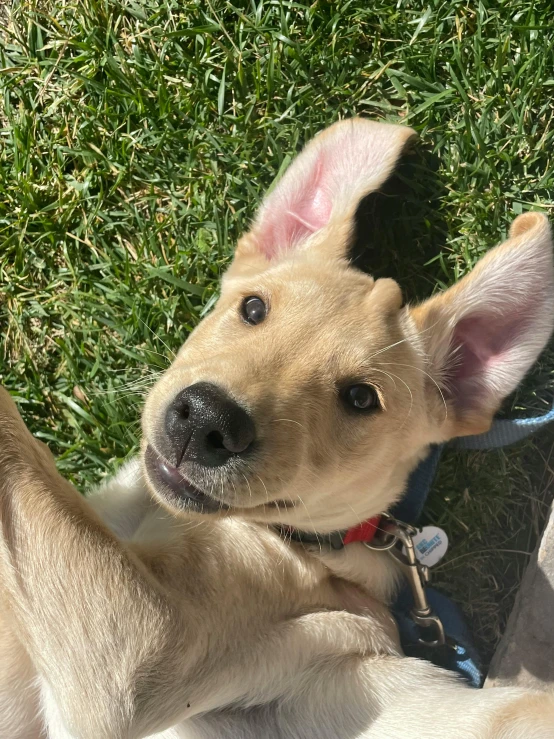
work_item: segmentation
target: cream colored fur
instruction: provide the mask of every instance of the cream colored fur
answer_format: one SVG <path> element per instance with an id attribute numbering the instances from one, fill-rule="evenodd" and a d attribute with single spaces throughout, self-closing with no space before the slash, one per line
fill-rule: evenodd
<path id="1" fill-rule="evenodd" d="M 194 515 L 153 483 L 141 459 L 134 460 L 85 501 L 57 472 L 49 451 L 29 434 L 8 394 L 0 389 L 0 738 L 5 739 L 224 739 L 419 739 L 437 736 L 446 739 L 536 739 L 554 737 L 554 697 L 514 689 L 474 690 L 428 662 L 403 657 L 388 605 L 398 577 L 389 557 L 353 543 L 340 552 L 311 551 L 282 539 L 269 524 L 289 524 L 320 533 L 345 528 L 388 508 L 403 492 L 407 477 L 431 443 L 486 428 L 503 397 L 517 385 L 544 345 L 553 327 L 553 277 L 550 233 L 545 217 L 530 213 L 515 220 L 509 242 L 487 255 L 469 278 L 417 308 L 402 308 L 399 288 L 390 280 L 375 281 L 350 267 L 345 256 L 358 199 L 385 181 L 412 132 L 407 128 L 356 120 L 337 124 L 313 141 L 268 197 L 250 233 L 241 240 L 217 306 L 191 336 L 170 369 L 150 393 L 143 415 L 144 446 L 158 450 L 166 409 L 178 391 L 197 381 L 214 382 L 246 406 L 255 420 L 261 451 L 246 465 L 208 471 L 184 469 L 197 486 L 231 508 L 218 514 Z M 372 383 L 380 395 L 382 410 L 356 418 L 341 406 L 338 389 L 344 381 Z M 270 308 L 266 322 L 250 327 L 240 320 L 239 303 L 247 295 L 263 296 Z"/>

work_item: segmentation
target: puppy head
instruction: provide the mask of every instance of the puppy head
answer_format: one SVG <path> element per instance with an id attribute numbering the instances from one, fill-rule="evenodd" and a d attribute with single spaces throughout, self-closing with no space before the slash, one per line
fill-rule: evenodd
<path id="1" fill-rule="evenodd" d="M 400 288 L 391 279 L 374 280 L 350 266 L 347 259 L 356 208 L 363 197 L 383 185 L 413 132 L 408 128 L 356 119 L 337 124 L 313 139 L 266 198 L 250 231 L 239 243 L 234 260 L 223 281 L 221 296 L 215 309 L 190 336 L 171 367 L 149 394 L 143 416 L 145 474 L 155 495 L 171 509 L 226 514 L 236 512 L 259 521 L 287 524 L 319 533 L 349 527 L 389 507 L 402 494 L 409 473 L 425 453 L 429 443 L 486 430 L 503 398 L 514 389 L 548 340 L 553 324 L 554 285 L 550 233 L 545 217 L 529 213 L 515 220 L 509 241 L 488 253 L 472 273 L 452 288 L 415 308 L 402 308 Z"/>

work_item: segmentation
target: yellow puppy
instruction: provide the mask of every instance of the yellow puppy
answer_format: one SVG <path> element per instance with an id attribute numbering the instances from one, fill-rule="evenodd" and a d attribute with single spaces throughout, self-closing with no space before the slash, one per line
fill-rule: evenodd
<path id="1" fill-rule="evenodd" d="M 554 698 L 514 689 L 475 691 L 428 662 L 403 657 L 388 605 L 397 577 L 392 557 L 359 544 L 314 552 L 280 537 L 276 524 L 323 534 L 349 528 L 390 507 L 403 493 L 408 476 L 432 443 L 486 430 L 502 399 L 515 388 L 547 342 L 553 326 L 553 271 L 550 229 L 543 215 L 527 214 L 515 219 L 508 242 L 488 253 L 468 278 L 416 308 L 402 307 L 400 288 L 391 280 L 373 280 L 348 264 L 354 216 L 361 198 L 383 185 L 413 132 L 408 128 L 354 119 L 334 125 L 308 145 L 264 202 L 250 232 L 240 241 L 216 308 L 191 335 L 171 367 L 149 394 L 143 416 L 143 454 L 86 501 L 59 475 L 47 450 L 28 433 L 7 393 L 0 392 L 0 736 L 4 739 L 134 739 L 150 736 L 166 739 L 420 739 L 424 738 L 525 739 L 554 736 Z"/>

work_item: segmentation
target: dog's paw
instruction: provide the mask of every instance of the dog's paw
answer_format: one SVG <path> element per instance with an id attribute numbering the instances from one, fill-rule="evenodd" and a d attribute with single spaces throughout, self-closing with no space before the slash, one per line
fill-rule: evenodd
<path id="1" fill-rule="evenodd" d="M 339 550 L 328 549 L 323 547 L 312 552 L 333 574 L 362 588 L 381 602 L 389 602 L 396 591 L 398 582 L 401 577 L 401 572 L 396 562 L 388 553 L 369 549 L 360 542 L 350 544 Z"/>

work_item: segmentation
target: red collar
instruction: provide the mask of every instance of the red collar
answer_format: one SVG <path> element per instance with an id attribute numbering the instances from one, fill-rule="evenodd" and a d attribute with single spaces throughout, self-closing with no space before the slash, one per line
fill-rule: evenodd
<path id="1" fill-rule="evenodd" d="M 373 539 L 381 521 L 381 516 L 379 515 L 365 521 L 358 525 L 347 530 L 343 537 L 343 544 L 346 545 L 355 542 L 359 542 L 370 543 Z"/>
<path id="2" fill-rule="evenodd" d="M 281 533 L 292 540 L 307 544 L 320 544 L 324 542 L 330 545 L 332 549 L 338 550 L 349 544 L 357 542 L 370 543 L 373 539 L 381 521 L 381 514 L 367 520 L 347 530 L 332 532 L 328 534 L 319 534 L 302 531 L 293 527 L 287 526 L 282 526 L 276 527 Z"/>

